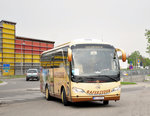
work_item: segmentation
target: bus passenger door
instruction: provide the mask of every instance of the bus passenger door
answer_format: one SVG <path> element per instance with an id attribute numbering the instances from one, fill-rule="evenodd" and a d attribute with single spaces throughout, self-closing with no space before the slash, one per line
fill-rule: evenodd
<path id="1" fill-rule="evenodd" d="M 66 96 L 69 98 L 71 98 L 71 84 L 70 80 L 71 82 L 70 77 L 70 62 L 68 60 L 68 48 L 67 47 L 63 49 L 63 57 L 65 69 L 64 73 L 65 72 L 64 78 L 65 76 L 66 88 Z"/>
<path id="2" fill-rule="evenodd" d="M 50 72 L 49 77 L 49 84 L 50 86 L 49 85 L 50 93 L 53 94 L 54 94 L 54 60 L 53 62 L 54 58 L 52 56 L 50 63 L 49 74 Z"/>

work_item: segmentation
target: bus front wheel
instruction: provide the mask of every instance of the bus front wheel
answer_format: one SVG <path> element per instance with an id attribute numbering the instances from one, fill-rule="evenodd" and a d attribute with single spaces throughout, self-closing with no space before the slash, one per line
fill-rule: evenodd
<path id="1" fill-rule="evenodd" d="M 64 87 L 61 94 L 62 102 L 64 105 L 65 106 L 69 105 L 68 104 L 68 103 L 65 90 Z"/>
<path id="2" fill-rule="evenodd" d="M 45 94 L 46 100 L 50 100 L 51 98 L 48 87 L 46 85 Z"/>

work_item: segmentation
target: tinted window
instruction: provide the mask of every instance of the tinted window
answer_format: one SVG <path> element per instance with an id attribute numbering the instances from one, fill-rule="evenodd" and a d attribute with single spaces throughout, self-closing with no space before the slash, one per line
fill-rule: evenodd
<path id="1" fill-rule="evenodd" d="M 59 68 L 64 67 L 64 60 L 63 56 L 62 51 L 58 51 L 60 52 L 56 52 L 54 58 L 54 66 L 55 68 Z"/>
<path id="2" fill-rule="evenodd" d="M 37 73 L 37 71 L 35 70 L 29 70 L 28 73 Z"/>

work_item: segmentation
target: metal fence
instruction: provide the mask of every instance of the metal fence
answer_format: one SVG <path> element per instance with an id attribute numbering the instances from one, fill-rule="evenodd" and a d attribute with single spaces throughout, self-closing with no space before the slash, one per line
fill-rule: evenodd
<path id="1" fill-rule="evenodd" d="M 121 70 L 121 76 L 126 76 L 126 75 L 130 76 L 135 75 L 146 75 L 150 74 L 150 69 L 138 69 L 134 70 Z"/>

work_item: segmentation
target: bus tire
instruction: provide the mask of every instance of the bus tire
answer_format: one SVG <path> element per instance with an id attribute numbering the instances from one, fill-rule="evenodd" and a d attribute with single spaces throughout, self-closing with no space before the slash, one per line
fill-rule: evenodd
<path id="1" fill-rule="evenodd" d="M 105 105 L 108 105 L 109 103 L 109 101 L 107 100 L 105 101 L 103 101 L 104 106 Z"/>
<path id="2" fill-rule="evenodd" d="M 65 90 L 64 87 L 61 94 L 62 102 L 64 105 L 64 106 L 68 106 L 68 103 Z"/>
<path id="3" fill-rule="evenodd" d="M 45 97 L 47 101 L 48 99 L 48 102 L 51 98 L 48 87 L 46 85 L 45 92 Z"/>

